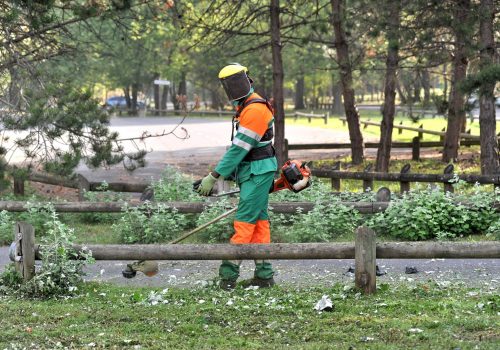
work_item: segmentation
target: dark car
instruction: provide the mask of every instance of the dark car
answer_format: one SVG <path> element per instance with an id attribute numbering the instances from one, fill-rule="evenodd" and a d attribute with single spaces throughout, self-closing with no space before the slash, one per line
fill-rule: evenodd
<path id="1" fill-rule="evenodd" d="M 115 96 L 107 99 L 106 102 L 105 107 L 112 109 L 120 109 L 124 110 L 127 109 L 127 104 L 126 100 L 124 96 Z M 146 104 L 142 101 L 137 101 L 137 105 L 138 109 L 144 109 L 146 108 Z"/>

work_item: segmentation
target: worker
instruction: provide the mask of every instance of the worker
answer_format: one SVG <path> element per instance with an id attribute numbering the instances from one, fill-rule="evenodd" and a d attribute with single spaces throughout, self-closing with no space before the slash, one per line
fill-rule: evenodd
<path id="1" fill-rule="evenodd" d="M 246 67 L 239 64 L 229 64 L 220 71 L 218 76 L 227 95 L 236 110 L 236 114 L 233 118 L 233 128 L 231 138 L 232 144 L 214 170 L 202 179 L 201 183 L 197 190 L 202 195 L 208 196 L 218 178 L 227 178 L 233 174 L 240 189 L 240 197 L 234 223 L 234 233 L 229 242 L 233 244 L 270 243 L 270 228 L 268 212 L 268 202 L 270 189 L 273 184 L 275 174 L 277 170 L 277 162 L 272 144 L 274 118 L 271 103 L 254 92 L 253 82 Z M 270 263 L 264 260 L 255 260 L 255 266 L 254 277 L 245 284 L 263 287 L 270 287 L 274 285 L 274 272 Z M 224 289 L 233 289 L 239 276 L 241 260 L 237 261 L 224 260 L 219 269 L 220 287 Z"/>

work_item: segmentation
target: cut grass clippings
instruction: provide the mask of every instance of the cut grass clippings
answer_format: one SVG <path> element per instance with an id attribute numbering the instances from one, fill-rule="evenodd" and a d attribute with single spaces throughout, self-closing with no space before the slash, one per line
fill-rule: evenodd
<path id="1" fill-rule="evenodd" d="M 82 287 L 80 296 L 55 300 L 22 300 L 11 297 L 0 297 L 0 349 L 107 348 L 130 349 L 389 349 L 499 349 L 500 343 L 499 295 L 493 290 L 468 289 L 462 286 L 430 283 L 412 285 L 381 285 L 377 293 L 371 296 L 364 296 L 347 286 L 338 284 L 330 288 L 317 288 L 297 289 L 287 286 L 267 290 L 238 288 L 230 293 L 212 287 L 189 289 L 172 288 L 163 290 L 117 287 L 106 284 L 88 283 Z M 334 304 L 333 312 L 318 312 L 313 308 L 323 295 L 328 295 Z"/>

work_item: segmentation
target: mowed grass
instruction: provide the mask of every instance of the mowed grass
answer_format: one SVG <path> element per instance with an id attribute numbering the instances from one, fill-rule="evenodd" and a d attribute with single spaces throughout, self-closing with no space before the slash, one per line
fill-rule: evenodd
<path id="1" fill-rule="evenodd" d="M 291 116 L 286 119 L 286 125 L 299 125 L 319 127 L 324 128 L 344 131 L 348 132 L 347 124 L 344 124 L 339 118 L 342 116 L 331 115 L 327 124 L 325 124 L 323 119 L 313 119 L 309 123 L 307 118 L 303 117 L 296 120 L 292 117 L 293 113 L 291 110 L 287 115 Z M 394 125 L 400 125 L 401 121 L 403 126 L 416 127 L 423 125 L 424 129 L 436 131 L 440 131 L 447 126 L 447 120 L 443 117 L 425 117 L 414 123 L 408 116 L 399 115 L 395 117 Z M 393 141 L 410 141 L 419 134 L 414 131 L 405 130 L 400 134 L 397 129 L 393 129 Z M 378 140 L 380 133 L 380 127 L 376 126 L 369 126 L 365 127 L 361 125 L 363 136 L 368 140 Z M 380 123 L 382 119 L 381 113 L 376 110 L 360 110 L 361 120 L 368 120 Z M 467 119 L 467 124 L 466 129 L 471 131 L 471 135 L 479 135 L 479 121 Z M 427 134 L 424 134 L 423 141 L 439 141 L 439 136 Z M 327 111 L 322 110 L 312 111 L 316 114 L 322 114 Z M 497 122 L 497 130 L 500 131 L 500 122 Z"/>
<path id="2" fill-rule="evenodd" d="M 500 348 L 499 297 L 494 291 L 469 289 L 459 286 L 440 286 L 434 283 L 412 285 L 383 285 L 375 295 L 363 296 L 349 286 L 337 285 L 327 288 L 296 289 L 288 286 L 278 287 L 267 290 L 245 290 L 240 287 L 229 293 L 215 288 L 153 290 L 142 288 L 126 288 L 102 284 L 90 283 L 83 286 L 79 297 L 53 300 L 20 300 L 10 297 L 0 298 L 0 349 L 53 349 L 57 348 L 86 349 L 330 349 L 494 349 Z M 329 296 L 334 304 L 333 312 L 318 312 L 313 308 L 323 295 Z M 152 305 L 148 300 L 149 293 L 154 293 L 158 304 Z"/>

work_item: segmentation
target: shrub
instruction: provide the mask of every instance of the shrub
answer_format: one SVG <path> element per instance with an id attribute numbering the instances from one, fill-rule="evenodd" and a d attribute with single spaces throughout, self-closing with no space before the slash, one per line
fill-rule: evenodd
<path id="1" fill-rule="evenodd" d="M 498 219 L 492 223 L 486 232 L 487 236 L 495 238 L 496 240 L 500 240 L 500 219 Z"/>
<path id="2" fill-rule="evenodd" d="M 14 220 L 11 214 L 4 210 L 0 212 L 0 245 L 6 245 L 10 244 L 13 240 L 13 234 Z"/>
<path id="3" fill-rule="evenodd" d="M 124 195 L 120 193 L 108 190 L 109 186 L 107 182 L 103 181 L 97 189 L 97 191 L 88 191 L 84 193 L 85 200 L 93 202 L 121 202 L 125 200 Z M 116 214 L 110 213 L 99 213 L 85 212 L 87 213 L 82 213 L 80 217 L 83 222 L 90 223 L 110 223 L 116 221 Z"/>
<path id="4" fill-rule="evenodd" d="M 124 243 L 154 243 L 168 241 L 175 237 L 187 227 L 188 221 L 185 215 L 180 213 L 174 208 L 170 208 L 162 204 L 154 205 L 146 201 L 145 203 L 137 207 L 130 207 L 125 205 L 123 209 L 124 213 L 117 223 L 111 227 L 120 237 Z"/>
<path id="5" fill-rule="evenodd" d="M 471 204 L 471 209 L 456 200 L 460 198 L 448 193 L 428 188 L 424 190 L 418 189 L 405 194 L 400 198 L 394 200 L 385 212 L 374 215 L 367 224 L 372 227 L 378 232 L 382 232 L 405 239 L 414 240 L 420 240 L 436 238 L 440 239 L 449 238 L 481 232 L 490 225 L 496 215 L 490 209 L 489 196 L 477 193 L 469 197 L 477 201 Z"/>
<path id="6" fill-rule="evenodd" d="M 19 221 L 24 221 L 32 225 L 34 228 L 37 236 L 41 236 L 45 235 L 49 227 L 45 224 L 52 222 L 55 211 L 54 206 L 49 202 L 40 202 L 31 200 L 26 203 L 26 207 L 27 211 L 20 214 L 18 218 Z"/>
<path id="7" fill-rule="evenodd" d="M 227 243 L 234 232 L 233 226 L 234 214 L 232 214 L 208 226 L 199 236 L 201 241 L 211 243 Z M 220 200 L 213 203 L 204 210 L 199 216 L 196 222 L 196 226 L 200 226 L 214 219 L 230 209 L 230 203 L 225 197 Z"/>
<path id="8" fill-rule="evenodd" d="M 91 252 L 81 252 L 77 253 L 72 250 L 71 246 L 73 238 L 73 230 L 69 228 L 64 224 L 60 222 L 56 213 L 52 212 L 50 220 L 45 224 L 46 228 L 46 236 L 41 239 L 42 247 L 40 254 L 42 262 L 40 269 L 36 270 L 36 275 L 27 283 L 21 285 L 21 278 L 10 265 L 0 277 L 3 286 L 1 291 L 15 293 L 24 296 L 43 298 L 72 295 L 78 290 L 78 285 L 82 282 L 84 265 L 94 261 L 91 257 Z"/>
<path id="9" fill-rule="evenodd" d="M 353 233 L 361 221 L 361 216 L 356 209 L 342 205 L 338 200 L 327 204 L 317 202 L 315 206 L 310 212 L 294 217 L 293 225 L 287 229 L 285 236 L 287 241 L 296 242 L 323 242 L 330 241 L 336 237 Z"/>
<path id="10" fill-rule="evenodd" d="M 202 201 L 203 199 L 200 195 L 193 191 L 193 181 L 182 174 L 175 168 L 167 166 L 165 170 L 164 170 L 160 179 L 152 182 L 151 187 L 153 188 L 156 201 Z"/>

